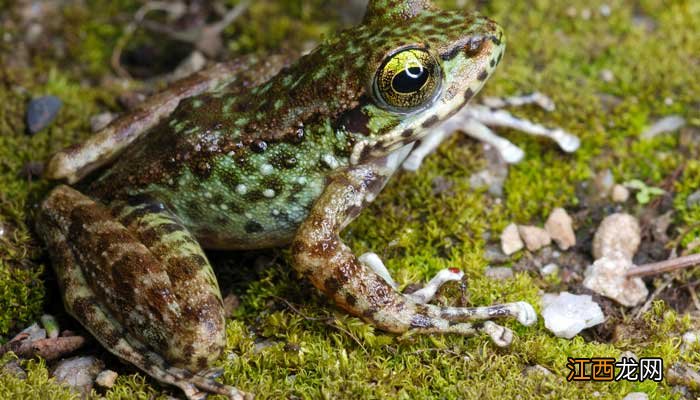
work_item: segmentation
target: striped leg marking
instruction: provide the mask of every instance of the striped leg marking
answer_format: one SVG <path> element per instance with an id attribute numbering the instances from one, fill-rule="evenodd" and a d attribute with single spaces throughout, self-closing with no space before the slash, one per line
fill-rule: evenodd
<path id="1" fill-rule="evenodd" d="M 108 209 L 67 186 L 58 186 L 42 204 L 36 228 L 47 244 L 63 295 L 66 309 L 112 353 L 136 366 L 159 381 L 177 386 L 192 400 L 206 397 L 201 391 L 225 395 L 232 399 L 244 399 L 245 393 L 193 372 L 203 370 L 220 354 L 224 342 L 223 309 L 217 286 L 211 286 L 208 265 L 199 248 L 188 245 L 171 251 L 159 250 L 157 239 L 179 231 L 183 242 L 189 237 L 180 225 L 166 225 L 167 215 L 164 210 L 144 212 L 139 206 L 123 206 L 122 211 L 132 217 L 129 228 L 115 219 Z M 201 289 L 198 293 L 180 292 L 189 285 Z"/>

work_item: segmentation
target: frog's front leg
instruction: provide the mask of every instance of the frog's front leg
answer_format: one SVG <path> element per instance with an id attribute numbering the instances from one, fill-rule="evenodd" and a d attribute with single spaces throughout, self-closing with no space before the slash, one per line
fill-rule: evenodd
<path id="1" fill-rule="evenodd" d="M 63 294 L 67 311 L 89 330 L 108 350 L 159 380 L 180 387 L 190 399 L 204 398 L 200 390 L 226 395 L 241 400 L 244 394 L 235 388 L 224 386 L 202 373 L 220 354 L 224 345 L 224 328 L 223 305 L 215 277 L 199 245 L 164 205 L 146 197 L 131 198 L 129 202 L 117 203 L 109 209 L 67 186 L 58 186 L 42 204 L 37 230 L 47 243 Z"/>
<path id="2" fill-rule="evenodd" d="M 581 146 L 579 138 L 561 129 L 549 129 L 542 125 L 518 118 L 501 108 L 512 107 L 534 104 L 547 111 L 553 111 L 555 107 L 552 100 L 538 92 L 529 95 L 504 98 L 485 98 L 483 104 L 469 104 L 452 117 L 431 131 L 412 152 L 403 164 L 404 169 L 414 171 L 420 167 L 424 158 L 435 150 L 439 145 L 456 131 L 461 131 L 478 140 L 493 146 L 507 163 L 517 163 L 523 159 L 524 153 L 518 146 L 493 132 L 489 127 L 505 127 L 532 135 L 547 137 L 556 142 L 563 151 L 571 153 L 577 150 Z"/>
<path id="3" fill-rule="evenodd" d="M 308 217 L 301 225 L 293 242 L 292 249 L 296 269 L 322 291 L 335 300 L 338 305 L 352 314 L 360 317 L 384 330 L 397 333 L 447 333 L 470 334 L 480 331 L 487 332 L 498 346 L 508 345 L 512 339 L 512 331 L 487 320 L 498 317 L 516 317 L 522 324 L 529 325 L 536 321 L 536 314 L 529 304 L 522 302 L 485 307 L 468 308 L 464 307 L 442 307 L 426 304 L 411 296 L 398 292 L 378 266 L 371 266 L 355 257 L 351 250 L 339 238 L 340 231 L 359 214 L 363 207 L 375 197 L 391 174 L 396 162 L 389 157 L 371 164 L 353 167 L 331 178 L 323 194 L 316 202 Z"/>

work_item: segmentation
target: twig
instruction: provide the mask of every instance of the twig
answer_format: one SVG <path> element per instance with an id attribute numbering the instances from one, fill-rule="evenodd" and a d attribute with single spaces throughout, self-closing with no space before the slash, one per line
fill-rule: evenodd
<path id="1" fill-rule="evenodd" d="M 648 310 L 652 302 L 657 298 L 660 293 L 664 290 L 672 283 L 675 278 L 674 276 L 671 276 L 658 287 L 655 290 L 649 298 L 645 303 L 635 314 L 634 319 L 639 318 L 642 314 Z"/>
<path id="2" fill-rule="evenodd" d="M 85 337 L 79 336 L 62 337 L 41 339 L 32 341 L 25 339 L 30 335 L 26 335 L 18 340 L 13 340 L 0 347 L 0 356 L 10 351 L 22 358 L 32 358 L 37 356 L 49 361 L 59 358 L 64 355 L 72 352 L 83 346 L 86 341 Z"/>
<path id="3" fill-rule="evenodd" d="M 700 311 L 700 300 L 697 295 L 696 290 L 696 285 L 690 285 L 687 287 L 692 300 L 695 307 L 697 311 Z"/>
<path id="4" fill-rule="evenodd" d="M 700 264 L 700 254 L 691 254 L 693 255 L 684 256 L 660 262 L 647 264 L 629 269 L 626 273 L 626 277 L 629 278 L 656 275 L 663 273 L 670 272 L 695 266 Z"/>

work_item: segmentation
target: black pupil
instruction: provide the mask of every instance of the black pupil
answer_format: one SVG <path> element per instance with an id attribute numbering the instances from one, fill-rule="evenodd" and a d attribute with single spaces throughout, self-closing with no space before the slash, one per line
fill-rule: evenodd
<path id="1" fill-rule="evenodd" d="M 429 74 L 427 69 L 419 66 L 412 66 L 395 75 L 392 81 L 392 86 L 395 91 L 399 93 L 408 94 L 414 93 L 420 90 L 428 80 Z"/>

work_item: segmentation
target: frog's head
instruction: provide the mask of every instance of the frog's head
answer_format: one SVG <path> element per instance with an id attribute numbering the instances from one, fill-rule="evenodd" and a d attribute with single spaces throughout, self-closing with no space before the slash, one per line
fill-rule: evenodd
<path id="1" fill-rule="evenodd" d="M 370 0 L 362 29 L 372 33 L 367 48 L 369 60 L 364 69 L 365 99 L 355 111 L 364 114 L 363 126 L 368 139 L 356 144 L 350 161 L 355 163 L 367 158 L 378 157 L 425 136 L 434 125 L 447 119 L 460 109 L 479 91 L 501 60 L 505 47 L 505 38 L 502 28 L 491 19 L 472 13 L 436 10 L 428 0 Z"/>

